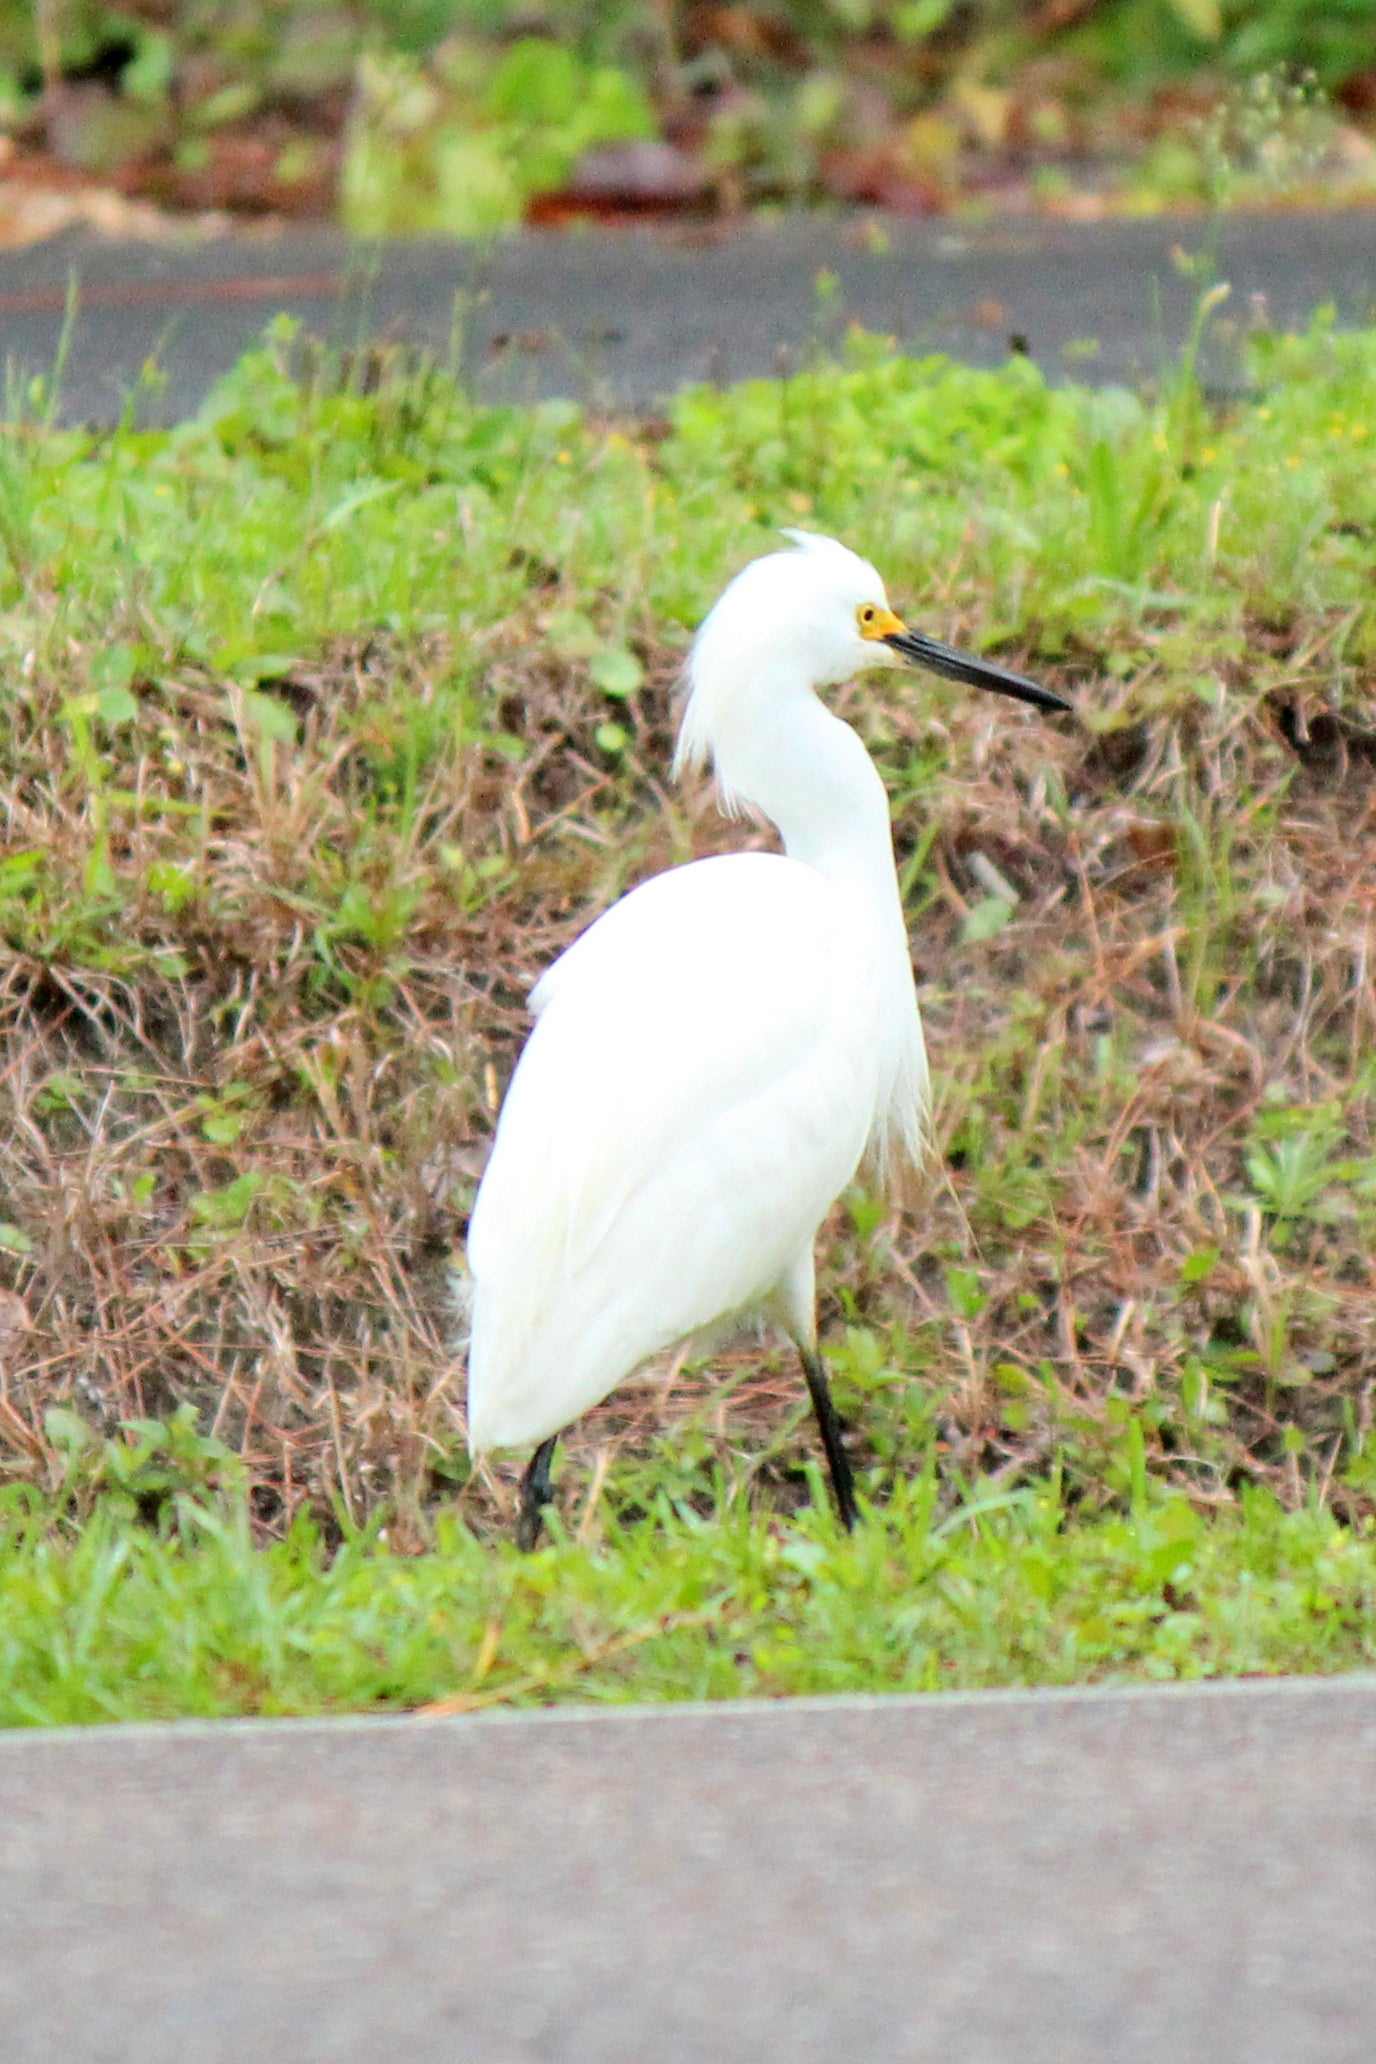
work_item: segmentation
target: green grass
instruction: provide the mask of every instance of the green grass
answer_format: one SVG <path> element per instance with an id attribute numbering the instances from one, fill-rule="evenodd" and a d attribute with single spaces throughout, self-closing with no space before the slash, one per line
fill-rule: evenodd
<path id="1" fill-rule="evenodd" d="M 55 1535 L 41 1509 L 27 1525 L 16 1506 L 0 1557 L 0 1725 L 409 1708 L 447 1698 L 458 1711 L 571 1697 L 598 1702 L 1177 1679 L 1292 1670 L 1336 1672 L 1376 1660 L 1376 1541 L 1312 1506 L 1288 1513 L 1265 1491 L 1248 1492 L 1237 1511 L 1206 1518 L 1179 1496 L 1085 1524 L 1046 1483 L 980 1498 L 938 1519 L 934 1479 L 923 1473 L 849 1538 L 839 1537 L 822 1505 L 787 1524 L 763 1526 L 739 1501 L 705 1517 L 660 1496 L 641 1522 L 550 1545 L 531 1558 L 481 1542 L 452 1519 L 441 1521 L 432 1551 L 408 1558 L 362 1536 L 325 1551 L 316 1530 L 301 1522 L 285 1542 L 256 1547 L 246 1521 L 184 1502 L 177 1527 L 159 1537 L 106 1509 L 72 1541 Z"/>
<path id="2" fill-rule="evenodd" d="M 1184 365 L 1152 396 L 1048 388 L 1026 362 L 984 375 L 859 338 L 789 381 L 686 394 L 664 424 L 606 423 L 565 404 L 490 410 L 440 370 L 388 360 L 333 367 L 280 328 L 175 432 L 54 430 L 44 389 L 16 398 L 0 447 L 0 1354 L 6 1716 L 16 1719 L 411 1703 L 474 1683 L 478 1697 L 667 1696 L 1351 1666 L 1369 1658 L 1376 1167 L 1369 830 L 1374 773 L 1376 332 L 1337 335 L 1321 320 L 1307 337 L 1256 341 L 1252 400 L 1213 409 Z M 674 679 L 693 626 L 728 576 L 787 521 L 833 531 L 876 558 L 903 613 L 1071 691 L 1082 725 L 1045 724 L 918 678 L 859 683 L 839 698 L 885 770 L 936 1081 L 941 1184 L 916 1215 L 855 1193 L 832 1216 L 820 1249 L 825 1344 L 874 1519 L 853 1543 L 833 1539 L 795 1372 L 767 1345 L 655 1375 L 590 1416 L 569 1444 L 559 1491 L 569 1538 L 524 1565 L 505 1548 L 511 1477 L 469 1474 L 447 1281 L 534 975 L 608 901 L 648 871 L 750 835 L 665 787 Z"/>

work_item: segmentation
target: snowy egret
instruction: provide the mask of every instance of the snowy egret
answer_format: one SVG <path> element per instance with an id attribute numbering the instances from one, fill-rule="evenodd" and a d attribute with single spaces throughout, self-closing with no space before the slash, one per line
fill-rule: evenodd
<path id="1" fill-rule="evenodd" d="M 789 531 L 796 547 L 752 561 L 728 586 L 696 633 L 674 771 L 713 765 L 723 810 L 763 814 L 780 832 L 784 854 L 738 853 L 696 861 L 655 876 L 612 905 L 541 977 L 530 996 L 536 1022 L 513 1074 L 471 1220 L 467 1252 L 473 1286 L 467 1417 L 471 1450 L 538 1445 L 523 1478 L 517 1540 L 529 1549 L 538 1537 L 558 1434 L 658 1351 L 727 1323 L 754 1317 L 778 1324 L 800 1354 L 843 1525 L 857 1518 L 852 1474 L 816 1341 L 813 1246 L 821 1220 L 867 1156 L 879 1174 L 922 1158 L 929 1086 L 884 785 L 856 731 L 825 708 L 816 692 L 869 666 L 906 661 L 1051 711 L 1070 705 L 1038 684 L 912 631 L 891 609 L 876 569 L 835 540 Z"/>

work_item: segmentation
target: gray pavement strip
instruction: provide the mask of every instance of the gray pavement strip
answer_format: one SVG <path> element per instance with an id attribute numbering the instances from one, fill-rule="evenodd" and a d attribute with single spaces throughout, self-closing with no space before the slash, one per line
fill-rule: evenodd
<path id="1" fill-rule="evenodd" d="M 675 2060 L 978 2064 L 1370 2063 L 1376 2045 L 1376 1677 L 1180 1688 L 581 1710 L 436 1721 L 190 1725 L 0 1735 L 0 2056 L 19 2064 L 239 2064 L 282 2057 L 299 2064 Z"/>
<path id="2" fill-rule="evenodd" d="M 311 333 L 341 347 L 391 341 L 453 358 L 482 397 L 521 400 L 559 394 L 618 409 L 654 408 L 686 382 L 772 375 L 838 343 L 852 320 L 913 350 L 938 349 L 976 366 L 1001 364 L 1017 336 L 1050 377 L 1134 382 L 1166 370 L 1180 350 L 1201 288 L 1219 277 L 1233 285 L 1205 363 L 1210 381 L 1227 388 L 1240 382 L 1239 336 L 1264 313 L 1279 328 L 1300 326 L 1325 302 L 1347 323 L 1367 319 L 1376 307 L 1376 212 L 1354 210 L 1079 224 L 1039 220 L 983 223 L 794 217 L 730 228 L 519 234 L 483 248 L 432 238 L 361 247 L 333 231 L 312 229 L 199 243 L 109 244 L 76 234 L 0 258 L 0 354 L 15 382 L 54 366 L 69 278 L 82 290 L 62 387 L 64 420 L 108 425 L 151 359 L 161 364 L 163 384 L 142 389 L 138 414 L 147 422 L 182 420 L 277 312 L 294 313 Z"/>

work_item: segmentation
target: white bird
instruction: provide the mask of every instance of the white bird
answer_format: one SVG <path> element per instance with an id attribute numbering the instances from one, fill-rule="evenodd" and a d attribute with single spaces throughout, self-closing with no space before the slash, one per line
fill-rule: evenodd
<path id="1" fill-rule="evenodd" d="M 789 531 L 798 548 L 756 559 L 732 580 L 699 629 L 692 649 L 674 772 L 712 763 L 724 811 L 762 813 L 780 832 L 784 854 L 739 853 L 692 862 L 649 879 L 612 906 L 544 973 L 530 996 L 536 1022 L 510 1083 L 468 1231 L 472 1304 L 467 1423 L 471 1451 L 538 1444 L 523 1478 L 518 1542 L 535 1545 L 558 1434 L 654 1354 L 727 1321 L 758 1317 L 777 1323 L 799 1351 L 844 1526 L 857 1518 L 852 1474 L 816 1342 L 813 1247 L 821 1220 L 867 1156 L 878 1172 L 923 1159 L 929 1084 L 884 786 L 857 732 L 825 708 L 815 692 L 868 667 L 904 660 L 1050 710 L 1070 706 L 1037 684 L 911 631 L 891 609 L 875 568 L 833 539 Z"/>

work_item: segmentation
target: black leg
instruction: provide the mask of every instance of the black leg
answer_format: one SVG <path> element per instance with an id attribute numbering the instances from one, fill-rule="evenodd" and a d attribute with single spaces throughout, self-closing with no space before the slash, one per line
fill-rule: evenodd
<path id="1" fill-rule="evenodd" d="M 847 1531 L 852 1530 L 858 1517 L 852 1468 L 844 1447 L 840 1423 L 831 1398 L 825 1367 L 815 1350 L 800 1348 L 800 1355 L 831 1475 L 841 1522 Z"/>
<path id="2" fill-rule="evenodd" d="M 520 1507 L 515 1532 L 517 1546 L 523 1552 L 530 1552 L 536 1547 L 542 1528 L 543 1507 L 551 1501 L 553 1494 L 550 1478 L 550 1469 L 558 1438 L 557 1434 L 548 1438 L 539 1445 L 522 1478 Z"/>

